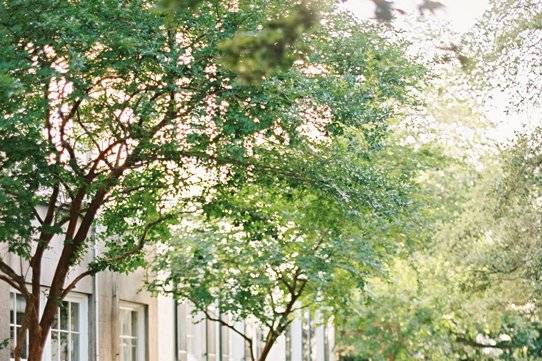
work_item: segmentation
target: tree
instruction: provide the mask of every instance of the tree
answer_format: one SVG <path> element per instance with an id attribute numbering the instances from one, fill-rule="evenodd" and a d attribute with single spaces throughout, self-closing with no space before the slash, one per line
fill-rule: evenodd
<path id="1" fill-rule="evenodd" d="M 265 331 L 261 355 L 250 354 L 253 360 L 265 360 L 276 341 L 286 330 L 297 313 L 302 309 L 319 310 L 329 315 L 347 305 L 352 288 L 362 287 L 367 274 L 376 272 L 387 255 L 407 241 L 404 232 L 414 211 L 410 207 L 411 182 L 417 169 L 416 159 L 407 148 L 397 149 L 389 134 L 389 117 L 396 113 L 392 110 L 361 106 L 357 97 L 368 90 L 375 95 L 370 104 L 382 104 L 385 98 L 394 97 L 406 106 L 409 89 L 403 81 L 414 74 L 401 55 L 399 48 L 388 45 L 372 33 L 360 29 L 359 24 L 331 15 L 325 22 L 324 33 L 312 39 L 319 45 L 307 44 L 321 53 L 310 58 L 309 69 L 323 69 L 345 80 L 339 89 L 327 85 L 325 89 L 350 93 L 340 97 L 341 101 L 323 109 L 323 114 L 312 114 L 325 123 L 328 112 L 372 124 L 356 128 L 343 128 L 340 133 L 319 132 L 319 128 L 307 129 L 305 135 L 311 138 L 310 144 L 273 153 L 260 150 L 260 157 L 273 165 L 278 160 L 290 174 L 302 169 L 303 176 L 316 181 L 307 183 L 301 179 L 278 177 L 274 174 L 253 174 L 249 182 L 227 184 L 217 188 L 214 197 L 204 203 L 202 214 L 180 225 L 171 242 L 166 243 L 164 252 L 156 256 L 155 272 L 159 275 L 148 284 L 152 291 L 169 293 L 178 299 L 191 301 L 197 311 L 204 313 L 209 319 L 219 322 L 244 338 L 251 348 L 257 341 L 236 326 L 242 319 L 255 320 Z M 376 68 L 396 71 L 375 83 Z M 405 157 L 389 157 L 396 150 Z M 383 92 L 373 90 L 376 84 Z"/>
<path id="2" fill-rule="evenodd" d="M 493 0 L 488 10 L 472 32 L 466 39 L 466 44 L 469 52 L 477 61 L 473 73 L 475 82 L 478 86 L 483 85 L 484 90 L 493 96 L 497 95 L 496 90 L 505 94 L 508 101 L 513 107 L 530 106 L 536 106 L 540 104 L 540 77 L 542 69 L 542 59 L 539 44 L 542 39 L 542 2 L 535 0 L 510 1 L 506 0 Z"/>
<path id="3" fill-rule="evenodd" d="M 419 210 L 417 224 L 409 247 L 386 263 L 381 274 L 367 279 L 366 292 L 355 292 L 347 313 L 336 316 L 338 353 L 346 360 L 429 360 L 492 359 L 502 349 L 514 350 L 517 357 L 524 346 L 532 348 L 537 325 L 499 301 L 505 297 L 507 285 L 500 287 L 496 284 L 482 292 L 472 281 L 478 281 L 471 272 L 475 267 L 472 261 L 474 255 L 478 254 L 479 244 L 458 236 L 466 226 L 472 232 L 479 232 L 481 215 L 472 209 L 486 207 L 492 202 L 486 199 L 486 193 L 480 192 L 482 173 L 487 172 L 487 185 L 495 183 L 494 163 L 500 156 L 487 130 L 492 126 L 455 87 L 441 88 L 438 82 L 439 88 L 425 90 L 426 102 L 422 113 L 401 127 L 399 137 L 415 148 L 428 147 L 439 156 L 424 159 L 427 164 L 417 178 Z M 498 342 L 499 349 L 486 342 L 499 341 L 500 335 L 510 337 L 513 342 Z"/>
<path id="4" fill-rule="evenodd" d="M 342 143 L 320 149 L 327 154 L 316 171 L 340 184 L 340 180 L 355 179 L 359 182 L 349 184 L 349 196 L 359 195 L 355 200 L 339 202 L 317 188 L 276 180 L 270 184 L 248 185 L 235 192 L 228 188 L 221 191 L 226 193 L 205 206 L 207 218 L 191 220 L 181 227 L 165 253 L 158 256 L 155 270 L 163 276 L 151 282 L 151 290 L 169 293 L 178 299 L 190 301 L 196 310 L 205 314 L 208 319 L 219 322 L 243 337 L 253 352 L 256 343 L 262 342 L 261 353 L 251 355 L 252 360 L 264 361 L 278 338 L 286 331 L 294 318 L 304 309 L 322 312 L 326 318 L 349 307 L 350 295 L 353 289 L 362 288 L 369 274 L 378 273 L 385 259 L 408 240 L 404 233 L 413 210 L 409 208 L 408 194 L 413 186 L 407 181 L 415 169 L 398 170 L 406 164 L 394 163 L 395 169 L 363 144 L 352 138 L 346 138 Z M 263 341 L 254 338 L 244 330 L 237 327 L 244 320 L 255 320 L 264 331 Z"/>
<path id="5" fill-rule="evenodd" d="M 482 115 L 457 110 L 457 105 L 444 104 L 429 97 L 427 109 L 436 108 L 441 121 L 433 125 L 441 133 L 436 136 L 446 140 L 445 153 L 450 158 L 422 176 L 422 187 L 430 196 L 424 205 L 426 209 L 422 214 L 431 216 L 420 230 L 422 236 L 431 233 L 409 253 L 390 262 L 384 277 L 372 277 L 367 282 L 368 297 L 363 293 L 357 294 L 348 314 L 338 320 L 338 346 L 345 360 L 539 360 L 541 354 L 539 297 L 540 293 L 540 130 L 524 130 L 525 134 L 516 136 L 514 146 L 491 144 Z M 460 47 L 455 45 L 441 49 L 452 51 L 461 63 L 460 55 L 469 55 L 470 63 L 462 70 L 473 71 L 478 83 L 483 79 L 483 90 L 493 95 L 502 91 L 511 102 L 509 110 L 516 111 L 537 105 L 540 100 L 540 1 L 494 1 L 492 9 L 486 13 L 477 28 Z M 413 144 L 432 137 L 426 126 L 422 127 Z M 451 89 L 451 82 L 445 77 L 442 94 Z M 453 131 L 462 133 L 460 141 L 453 138 Z M 436 71 L 442 81 L 442 70 Z M 436 120 L 430 117 L 426 123 Z"/>
<path id="6" fill-rule="evenodd" d="M 385 121 L 392 113 L 391 101 L 408 98 L 406 89 L 417 82 L 418 69 L 401 57 L 401 50 L 386 47 L 374 38 L 345 37 L 344 43 L 356 38 L 358 47 L 340 48 L 336 31 L 357 31 L 339 20 L 325 30 L 313 18 L 311 9 L 287 1 L 243 3 L 216 1 L 182 3 L 143 1 L 84 1 L 65 3 L 42 1 L 0 1 L 0 243 L 24 262 L 22 272 L 18 272 L 4 259 L 0 260 L 0 278 L 21 293 L 27 302 L 20 340 L 29 332 L 29 361 L 39 361 L 59 302 L 83 278 L 103 270 L 128 271 L 144 264 L 143 247 L 169 237 L 170 225 L 176 223 L 200 201 L 213 194 L 212 189 L 221 184 L 241 184 L 255 175 L 270 181 L 269 176 L 314 184 L 338 197 L 343 191 L 332 186 L 327 179 L 296 169 L 282 168 L 283 150 L 294 149 L 308 142 L 300 128 L 314 125 L 305 112 L 324 108 L 329 110 L 329 122 L 315 127 L 330 135 L 342 133 L 348 127 L 367 129 L 365 134 L 378 138 L 386 127 Z M 54 237 L 62 238 L 62 250 L 46 295 L 45 305 L 40 305 L 40 282 L 44 259 Z M 81 274 L 69 277 L 91 245 L 90 228 L 98 223 L 102 231 L 97 237 L 105 251 Z M 254 44 L 260 44 L 258 55 L 276 56 L 255 78 L 250 76 Z M 326 71 L 310 77 L 305 66 L 291 66 L 295 60 L 324 65 Z M 21 345 L 15 345 L 15 359 L 20 360 Z M 327 4 L 319 1 L 320 10 L 327 11 Z M 201 192 L 194 196 L 193 188 L 198 185 Z M 311 108 L 299 105 L 310 100 Z"/>
<path id="7" fill-rule="evenodd" d="M 539 299 L 540 275 L 538 268 L 540 256 L 539 248 L 540 212 L 539 199 L 540 195 L 539 160 L 541 143 L 540 128 L 525 128 L 516 134 L 511 145 L 505 146 L 494 165 L 489 168 L 473 195 L 466 216 L 472 220 L 459 227 L 456 238 L 463 255 L 469 254 L 465 261 L 470 264 L 470 281 L 479 289 L 494 289 L 496 284 L 513 286 L 515 292 L 501 294 L 501 302 L 528 308 L 529 312 L 524 318 L 539 320 L 540 310 L 536 305 Z M 538 1 L 493 1 L 491 10 L 487 12 L 474 33 L 476 40 L 470 39 L 473 49 L 484 56 L 479 61 L 478 74 L 485 81 L 483 85 L 493 87 L 507 96 L 509 111 L 519 112 L 534 109 L 540 102 L 540 72 L 542 61 L 539 47 L 542 25 L 542 3 Z M 479 250 L 473 254 L 465 249 L 467 244 L 476 244 Z M 541 350 L 532 348 L 535 353 Z"/>
<path id="8" fill-rule="evenodd" d="M 519 305 L 515 308 L 508 302 L 512 293 L 506 290 L 510 285 L 491 284 L 486 291 L 476 290 L 468 281 L 469 267 L 456 262 L 444 253 L 432 255 L 418 253 L 409 260 L 400 259 L 390 262 L 389 277 L 369 280 L 367 287 L 372 297 L 368 299 L 360 294 L 350 310 L 350 317 L 340 320 L 343 324 L 337 337 L 340 354 L 347 360 L 466 360 L 533 360 L 540 356 L 540 321 L 529 308 Z"/>
<path id="9" fill-rule="evenodd" d="M 509 299 L 518 304 L 524 304 L 537 301 L 540 288 L 540 274 L 538 265 L 540 261 L 540 239 L 539 234 L 540 226 L 540 159 L 541 151 L 540 128 L 530 133 L 519 136 L 514 146 L 503 151 L 497 164 L 488 170 L 478 185 L 468 205 L 468 211 L 464 215 L 472 220 L 468 222 L 461 218 L 461 227 L 456 227 L 455 239 L 464 246 L 457 246 L 466 255 L 466 244 L 478 244 L 478 251 L 467 258 L 473 270 L 473 279 L 478 272 L 478 286 L 483 287 L 498 283 L 514 282 L 515 292 Z M 480 198 L 486 200 L 481 205 Z"/>
<path id="10" fill-rule="evenodd" d="M 540 291 L 540 143 L 540 130 L 520 137 L 514 146 L 483 160 L 484 167 L 480 167 L 478 171 L 449 161 L 441 175 L 428 177 L 424 188 L 436 188 L 437 208 L 426 202 L 426 213 L 436 213 L 436 223 L 425 224 L 420 233 L 433 232 L 429 242 L 418 243 L 411 254 L 395 259 L 385 273 L 386 277 L 369 279 L 367 288 L 371 298 L 358 294 L 350 313 L 339 320 L 338 343 L 342 353 L 356 360 L 405 360 L 418 359 L 441 360 L 528 360 L 539 359 L 541 350 L 539 297 Z M 458 183 L 453 178 L 465 180 Z"/>

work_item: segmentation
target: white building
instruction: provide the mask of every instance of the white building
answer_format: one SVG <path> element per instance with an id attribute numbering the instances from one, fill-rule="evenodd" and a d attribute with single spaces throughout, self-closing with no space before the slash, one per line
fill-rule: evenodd
<path id="1" fill-rule="evenodd" d="M 173 299 L 163 296 L 153 297 L 143 289 L 144 272 L 140 271 L 127 275 L 104 272 L 82 280 L 59 307 L 57 319 L 49 335 L 42 361 L 250 361 L 246 344 L 240 336 L 229 329 L 203 317 L 193 317 L 189 304 L 176 304 Z M 287 334 L 280 337 L 267 360 L 272 361 L 333 361 L 334 335 L 332 327 L 326 327 L 306 313 L 293 322 Z M 25 300 L 6 284 L 0 282 L 0 340 L 15 338 L 17 328 L 21 326 Z M 44 256 L 42 286 L 46 290 L 52 277 L 62 240 L 58 239 Z M 1 257 L 15 269 L 23 271 L 29 266 L 4 250 L 0 250 Z M 237 327 L 249 332 L 256 340 L 262 332 L 247 322 Z M 0 361 L 7 361 L 11 359 L 9 347 L 0 350 Z M 73 270 L 72 278 L 87 265 L 83 262 L 79 270 Z M 261 346 L 255 341 L 254 351 L 257 355 Z"/>

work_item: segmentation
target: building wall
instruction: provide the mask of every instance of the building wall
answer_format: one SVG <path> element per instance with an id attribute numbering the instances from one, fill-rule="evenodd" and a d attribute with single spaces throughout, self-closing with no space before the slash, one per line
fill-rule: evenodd
<path id="1" fill-rule="evenodd" d="M 143 359 L 136 361 L 249 361 L 244 341 L 239 335 L 220 327 L 214 322 L 206 321 L 202 315 L 191 317 L 190 305 L 176 305 L 171 298 L 163 296 L 154 297 L 143 289 L 145 274 L 142 270 L 126 275 L 108 272 L 103 272 L 94 277 L 88 277 L 78 284 L 72 293 L 76 300 L 84 300 L 86 313 L 83 318 L 85 322 L 86 334 L 81 349 L 84 355 L 81 361 L 124 361 L 120 359 L 121 306 L 132 305 L 146 314 L 145 337 L 146 350 Z M 285 336 L 280 337 L 270 354 L 267 361 L 334 361 L 330 350 L 326 359 L 324 350 L 325 346 L 333 347 L 333 340 L 324 341 L 326 333 L 333 337 L 332 332 L 325 332 L 324 327 L 314 325 L 313 338 L 310 343 L 312 358 L 307 358 L 303 345 L 310 341 L 303 339 L 303 321 L 301 317 L 292 323 L 288 343 Z M 0 341 L 10 337 L 9 327 L 10 321 L 10 286 L 0 281 Z M 52 243 L 53 247 L 46 252 L 43 265 L 42 286 L 45 292 L 52 278 L 62 243 L 60 238 L 55 238 Z M 72 279 L 85 269 L 92 256 L 91 251 L 80 265 L 70 272 L 69 278 Z M 7 259 L 14 269 L 27 269 L 28 265 L 14 256 Z M 258 331 L 250 322 L 236 325 L 241 329 L 251 330 L 254 336 Z M 0 349 L 0 361 L 9 361 L 9 349 Z M 50 340 L 46 346 L 47 357 L 42 361 L 50 361 L 51 345 Z M 215 356 L 210 355 L 209 348 L 213 342 L 210 337 L 214 337 L 216 349 L 211 351 Z M 180 325 L 186 328 L 185 332 L 175 325 L 181 316 Z M 187 338 L 182 349 L 179 335 Z M 0 250 L 3 254 L 8 255 L 7 250 Z M 286 350 L 287 343 L 290 349 Z M 222 345 L 218 342 L 221 338 Z"/>
<path id="2" fill-rule="evenodd" d="M 9 286 L 4 283 L 0 283 L 0 325 L 4 325 L 0 329 L 0 341 L 8 339 L 10 336 L 9 327 L 7 326 L 10 322 L 9 296 Z M 9 348 L 4 348 L 0 350 L 0 360 L 9 360 Z"/>
<path id="3" fill-rule="evenodd" d="M 175 318 L 175 304 L 172 299 L 165 296 L 153 297 L 141 289 L 141 274 L 120 275 L 106 272 L 98 276 L 98 292 L 88 294 L 79 292 L 73 294 L 88 300 L 88 328 L 86 349 L 86 361 L 122 361 L 120 357 L 120 330 L 119 307 L 126 302 L 143 307 L 147 313 L 146 332 L 146 357 L 143 361 L 245 361 L 249 360 L 243 339 L 238 335 L 224 328 L 220 331 L 217 322 L 206 321 L 203 317 L 185 318 L 183 328 L 184 338 L 188 326 L 189 334 L 183 351 L 176 337 Z M 273 348 L 268 358 L 269 361 L 334 361 L 331 353 L 332 340 L 325 341 L 326 333 L 332 334 L 321 325 L 312 325 L 314 328 L 312 340 L 303 339 L 303 322 L 301 318 L 294 321 L 289 332 L 289 342 L 290 350 L 286 349 L 286 336 L 281 336 Z M 0 325 L 7 325 L 0 328 L 0 339 L 9 338 L 9 301 L 10 287 L 0 283 Z M 217 354 L 214 358 L 207 356 L 210 339 L 214 333 L 216 349 L 211 351 Z M 0 360 L 9 360 L 9 349 L 2 349 L 0 353 Z M 239 328 L 251 329 L 252 336 L 257 334 L 254 325 L 240 324 Z M 223 353 L 220 357 L 219 338 L 228 345 L 222 344 Z M 305 354 L 307 342 L 311 350 L 310 358 Z M 328 357 L 324 355 L 326 346 L 329 346 Z M 43 361 L 50 361 L 50 357 L 45 357 Z M 46 345 L 46 353 L 51 351 Z"/>

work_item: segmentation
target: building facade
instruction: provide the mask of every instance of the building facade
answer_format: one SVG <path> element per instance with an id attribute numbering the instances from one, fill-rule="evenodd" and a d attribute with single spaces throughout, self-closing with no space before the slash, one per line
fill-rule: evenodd
<path id="1" fill-rule="evenodd" d="M 145 275 L 143 270 L 126 275 L 107 272 L 83 279 L 58 307 L 57 316 L 46 344 L 43 361 L 250 361 L 249 351 L 242 337 L 231 330 L 202 316 L 194 315 L 189 303 L 178 304 L 171 298 L 163 296 L 154 297 L 143 289 Z M 322 324 L 315 315 L 304 313 L 294 321 L 286 334 L 280 337 L 267 360 L 272 361 L 334 361 L 334 328 Z M 24 314 L 25 300 L 5 283 L 0 283 L 0 340 L 15 339 Z M 45 256 L 42 288 L 46 292 L 54 270 L 51 265 L 56 265 L 61 240 L 57 239 Z M 262 332 L 249 321 L 235 326 L 252 336 L 254 340 L 262 337 Z M 12 268 L 24 271 L 29 266 L 0 248 L 0 254 L 11 263 Z M 9 361 L 12 357 L 10 347 L 0 348 L 0 361 Z M 73 270 L 72 278 L 82 271 L 93 255 L 89 254 L 78 269 Z M 258 355 L 262 346 L 254 341 L 254 352 Z M 28 352 L 24 346 L 23 357 Z"/>

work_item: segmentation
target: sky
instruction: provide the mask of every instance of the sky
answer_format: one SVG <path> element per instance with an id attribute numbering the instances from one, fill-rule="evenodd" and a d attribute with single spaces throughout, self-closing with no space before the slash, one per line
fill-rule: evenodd
<path id="1" fill-rule="evenodd" d="M 516 136 L 516 132 L 528 129 L 532 129 L 537 123 L 538 117 L 532 109 L 516 113 L 507 111 L 508 100 L 505 94 L 496 91 L 492 94 L 493 98 L 488 103 L 484 104 L 484 109 L 479 109 L 485 116 L 495 124 L 495 128 L 491 130 L 489 136 L 502 144 L 509 144 Z M 434 13 L 435 18 L 442 20 L 443 24 L 449 24 L 450 29 L 450 33 L 456 33 L 460 35 L 465 33 L 472 29 L 476 22 L 490 6 L 489 0 L 438 0 L 446 6 Z M 372 0 L 348 0 L 344 2 L 344 7 L 363 19 L 369 19 L 374 17 L 374 12 L 375 6 Z M 423 0 L 393 0 L 394 6 L 410 14 L 418 14 L 418 4 L 423 3 Z"/>
<path id="2" fill-rule="evenodd" d="M 467 32 L 474 24 L 477 18 L 481 16 L 485 10 L 489 7 L 489 0 L 440 0 L 446 7 L 436 12 L 436 16 L 449 21 L 452 30 L 462 33 Z M 347 0 L 344 6 L 362 18 L 369 18 L 373 16 L 375 6 L 373 2 L 369 0 Z M 422 1 L 416 0 L 394 0 L 395 7 L 410 13 L 416 13 L 418 4 L 422 3 Z"/>

